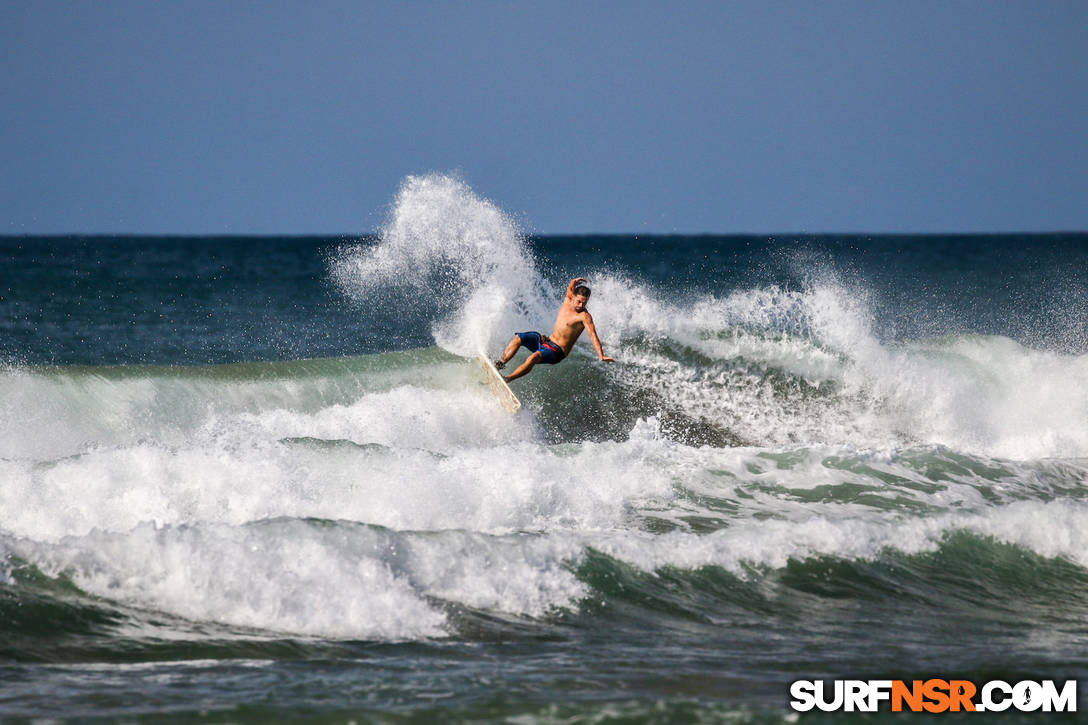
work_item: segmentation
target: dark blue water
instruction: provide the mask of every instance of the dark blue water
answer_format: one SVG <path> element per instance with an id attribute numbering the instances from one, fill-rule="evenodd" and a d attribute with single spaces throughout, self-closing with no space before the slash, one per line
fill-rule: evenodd
<path id="1" fill-rule="evenodd" d="M 433 343 L 425 319 L 402 321 L 406 306 L 393 287 L 383 303 L 362 309 L 349 303 L 329 279 L 328 260 L 348 244 L 374 245 L 375 238 L 125 237 L 0 237 L 3 356 L 30 364 L 199 364 L 326 357 L 424 347 Z M 883 341 L 966 333 L 1005 335 L 1032 346 L 1066 352 L 1088 350 L 1088 235 L 851 236 L 762 237 L 744 236 L 593 236 L 532 238 L 526 244 L 541 261 L 542 272 L 557 284 L 584 269 L 614 272 L 683 301 L 740 288 L 775 285 L 800 290 L 814 282 L 831 281 L 867 298 Z"/>

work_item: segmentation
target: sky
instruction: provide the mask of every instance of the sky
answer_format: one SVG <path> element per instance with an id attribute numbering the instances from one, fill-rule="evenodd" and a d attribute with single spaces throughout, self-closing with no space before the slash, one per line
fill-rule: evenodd
<path id="1" fill-rule="evenodd" d="M 1088 2 L 1040 0 L 611 2 L 378 2 L 257 2 L 0 0 L 0 234 L 100 233 L 169 234 L 362 234 L 380 229 L 404 177 L 434 172 L 454 174 L 512 216 L 526 233 L 819 233 L 1088 231 Z"/>

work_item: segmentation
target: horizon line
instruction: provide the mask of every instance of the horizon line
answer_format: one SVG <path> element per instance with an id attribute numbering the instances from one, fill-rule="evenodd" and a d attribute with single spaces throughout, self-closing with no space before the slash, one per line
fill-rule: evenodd
<path id="1" fill-rule="evenodd" d="M 758 237 L 765 238 L 788 237 L 816 237 L 839 236 L 859 237 L 870 236 L 876 237 L 979 236 L 1067 236 L 1088 234 L 1088 230 L 1059 229 L 1042 231 L 1037 230 L 965 231 L 823 231 L 817 232 L 799 231 L 759 232 L 546 232 L 522 233 L 517 236 L 531 238 L 565 237 L 570 238 L 606 237 L 649 238 L 692 237 Z M 379 231 L 365 232 L 291 232 L 287 233 L 257 232 L 54 232 L 0 233 L 1 239 L 38 238 L 184 238 L 201 239 L 224 238 L 376 238 L 382 236 Z"/>

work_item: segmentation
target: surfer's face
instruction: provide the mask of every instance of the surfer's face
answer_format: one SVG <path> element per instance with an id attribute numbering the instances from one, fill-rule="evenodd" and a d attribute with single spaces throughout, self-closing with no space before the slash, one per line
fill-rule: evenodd
<path id="1" fill-rule="evenodd" d="M 588 301 L 588 297 L 584 295 L 578 295 L 573 297 L 573 309 L 577 312 L 581 312 L 585 310 L 586 305 Z"/>

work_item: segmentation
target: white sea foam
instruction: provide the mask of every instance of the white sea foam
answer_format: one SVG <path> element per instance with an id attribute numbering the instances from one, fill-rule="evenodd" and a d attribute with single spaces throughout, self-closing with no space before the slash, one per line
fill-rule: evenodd
<path id="1" fill-rule="evenodd" d="M 578 556 L 578 548 L 558 537 L 509 536 L 491 537 L 456 532 L 429 534 L 399 533 L 365 526 L 288 520 L 273 520 L 245 526 L 206 525 L 173 527 L 142 525 L 124 533 L 95 532 L 49 544 L 20 540 L 0 542 L 0 549 L 31 560 L 48 575 L 65 575 L 86 592 L 141 608 L 149 608 L 189 619 L 270 631 L 343 638 L 397 639 L 442 636 L 448 632 L 446 616 L 434 599 L 495 611 L 536 617 L 576 603 L 586 590 L 563 563 Z"/>
<path id="2" fill-rule="evenodd" d="M 707 535 L 679 532 L 653 535 L 637 532 L 586 534 L 581 543 L 648 572 L 667 567 L 692 570 L 712 565 L 746 577 L 752 568 L 782 568 L 790 561 L 824 556 L 855 560 L 874 560 L 887 551 L 915 554 L 935 551 L 951 532 L 965 531 L 1024 548 L 1048 558 L 1061 558 L 1088 567 L 1088 505 L 1082 502 L 1060 501 L 1020 501 L 974 513 L 950 513 L 933 516 L 892 515 L 881 517 L 851 515 L 848 509 L 827 515 L 810 515 L 797 519 L 749 519 Z"/>
<path id="3" fill-rule="evenodd" d="M 562 607 L 578 607 L 588 591 L 571 570 L 591 548 L 648 571 L 718 566 L 745 576 L 751 566 L 778 568 L 793 560 L 821 555 L 872 560 L 887 548 L 914 554 L 934 550 L 950 531 L 966 530 L 1085 565 L 1087 510 L 1082 502 L 1025 500 L 1014 482 L 1033 479 L 1032 470 L 1011 464 L 1003 482 L 973 476 L 967 469 L 928 479 L 923 468 L 888 454 L 829 449 L 782 450 L 693 448 L 670 442 L 653 419 L 639 422 L 626 441 L 547 447 L 529 440 L 500 440 L 482 448 L 454 444 L 443 454 L 406 446 L 323 442 L 311 437 L 277 439 L 285 433 L 337 435 L 305 416 L 257 425 L 224 445 L 173 449 L 145 445 L 97 451 L 46 466 L 3 461 L 0 509 L 8 513 L 2 547 L 53 575 L 64 573 L 84 591 L 134 606 L 225 625 L 327 637 L 398 639 L 443 636 L 451 630 L 440 601 L 516 615 L 541 616 Z M 887 488 L 889 506 L 808 493 L 880 483 L 858 465 L 877 469 L 903 483 Z M 687 516 L 722 519 L 717 530 L 704 535 L 682 530 Z M 682 528 L 670 533 L 651 533 L 642 523 L 648 518 L 667 520 Z M 921 508 L 894 504 L 896 497 L 911 500 Z"/>
<path id="4" fill-rule="evenodd" d="M 494 532 L 556 528 L 607 528 L 625 525 L 630 508 L 649 498 L 667 504 L 673 494 L 672 479 L 637 442 L 585 444 L 570 450 L 548 448 L 531 440 L 532 429 L 506 415 L 484 394 L 451 398 L 417 396 L 411 387 L 365 397 L 353 406 L 327 409 L 313 414 L 277 410 L 214 423 L 215 433 L 195 437 L 184 447 L 150 443 L 89 450 L 80 455 L 46 463 L 23 460 L 0 460 L 0 510 L 5 511 L 4 530 L 43 541 L 96 530 L 122 532 L 147 521 L 176 525 L 194 522 L 241 524 L 274 516 L 342 518 L 401 529 L 422 530 L 459 529 Z"/>

